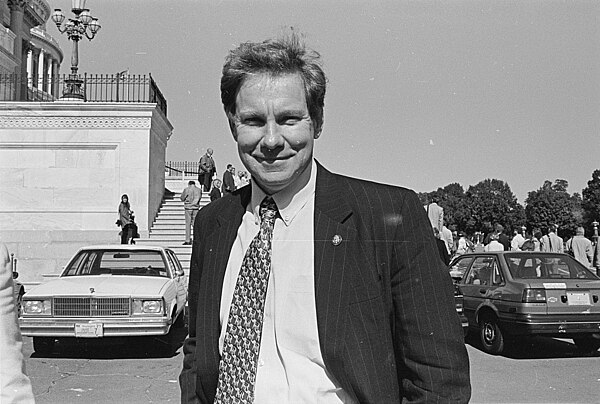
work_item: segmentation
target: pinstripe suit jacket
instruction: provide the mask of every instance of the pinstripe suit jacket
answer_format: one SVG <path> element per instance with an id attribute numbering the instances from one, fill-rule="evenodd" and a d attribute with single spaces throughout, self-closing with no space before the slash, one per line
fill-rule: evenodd
<path id="1" fill-rule="evenodd" d="M 359 403 L 433 402 L 467 402 L 470 397 L 469 364 L 459 321 L 455 310 L 451 280 L 439 257 L 429 221 L 415 193 L 407 189 L 378 184 L 333 174 L 318 164 L 315 200 L 314 235 L 314 261 L 317 318 L 320 346 L 326 367 L 340 384 Z M 184 361 L 180 381 L 182 403 L 210 403 L 214 401 L 218 376 L 219 355 L 218 342 L 220 330 L 219 317 L 222 285 L 229 254 L 250 197 L 250 187 L 245 187 L 230 196 L 220 199 L 201 209 L 195 221 L 194 238 L 189 284 L 189 337 L 184 344 Z M 331 242 L 336 234 L 343 238 L 338 246 Z"/>

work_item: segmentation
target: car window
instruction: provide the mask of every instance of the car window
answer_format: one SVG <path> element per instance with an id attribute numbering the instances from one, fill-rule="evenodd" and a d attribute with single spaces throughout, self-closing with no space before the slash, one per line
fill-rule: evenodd
<path id="1" fill-rule="evenodd" d="M 516 279 L 595 279 L 596 277 L 587 269 L 572 257 L 562 254 L 511 253 L 504 255 L 512 277 Z"/>
<path id="2" fill-rule="evenodd" d="M 166 253 L 167 258 L 169 262 L 170 267 L 172 272 L 172 277 L 175 277 L 178 269 L 178 267 L 176 263 L 177 261 L 174 259 L 173 254 L 172 252 L 167 250 Z"/>
<path id="3" fill-rule="evenodd" d="M 64 271 L 64 276 L 81 275 L 88 275 L 93 272 L 94 268 L 98 267 L 98 254 L 95 252 L 80 252 L 77 256 Z"/>
<path id="4" fill-rule="evenodd" d="M 466 284 L 481 285 L 485 285 L 492 286 L 492 278 L 493 268 L 495 261 L 494 257 L 490 256 L 483 256 L 479 257 L 476 257 L 466 278 L 465 279 Z"/>
<path id="5" fill-rule="evenodd" d="M 65 270 L 65 276 L 106 275 L 123 275 L 146 276 L 155 276 L 168 277 L 167 266 L 160 251 L 148 250 L 95 250 L 91 251 L 82 251 Z"/>
<path id="6" fill-rule="evenodd" d="M 461 257 L 457 259 L 454 263 L 452 263 L 450 270 L 458 273 L 463 274 L 467 271 L 472 262 L 473 262 L 474 258 L 473 256 L 468 256 L 466 257 Z"/>
<path id="7" fill-rule="evenodd" d="M 173 251 L 168 250 L 167 252 L 169 253 L 173 260 L 174 265 L 174 269 L 177 271 L 183 271 L 183 267 L 182 267 L 181 263 Z"/>
<path id="8" fill-rule="evenodd" d="M 492 270 L 492 279 L 491 284 L 494 286 L 499 286 L 503 284 L 504 284 L 504 282 L 500 268 L 498 261 L 494 259 Z"/>

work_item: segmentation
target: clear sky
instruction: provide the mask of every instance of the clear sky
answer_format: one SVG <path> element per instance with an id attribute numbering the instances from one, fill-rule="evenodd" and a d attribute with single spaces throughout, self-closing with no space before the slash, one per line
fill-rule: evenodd
<path id="1" fill-rule="evenodd" d="M 545 180 L 566 179 L 571 193 L 582 191 L 594 170 L 600 168 L 600 1 L 495 1 L 371 1 L 325 0 L 297 1 L 87 0 L 87 6 L 103 27 L 95 40 L 80 42 L 80 73 L 109 74 L 128 69 L 131 74 L 152 74 L 168 102 L 168 117 L 175 129 L 167 149 L 167 160 L 197 161 L 208 147 L 213 148 L 219 176 L 229 162 L 238 168 L 242 167 L 221 106 L 219 90 L 220 71 L 227 52 L 242 41 L 259 41 L 276 36 L 290 26 L 304 35 L 309 46 L 321 53 L 329 83 L 325 103 L 324 131 L 316 145 L 316 158 L 332 171 L 426 192 L 458 181 L 465 189 L 488 177 L 506 181 L 522 204 L 529 191 L 538 189 Z M 50 20 L 46 29 L 59 40 L 65 54 L 60 73 L 69 72 L 71 45 Z M 49 0 L 51 8 L 61 8 L 70 17 L 70 0 Z"/>

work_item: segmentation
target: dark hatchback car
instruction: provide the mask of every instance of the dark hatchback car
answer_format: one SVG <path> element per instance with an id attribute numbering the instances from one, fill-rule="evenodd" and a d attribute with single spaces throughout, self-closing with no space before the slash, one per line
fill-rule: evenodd
<path id="1" fill-rule="evenodd" d="M 580 351 L 593 352 L 600 348 L 600 278 L 567 254 L 536 252 L 483 252 L 465 254 L 457 257 L 450 263 L 450 274 L 455 279 L 463 295 L 464 313 L 468 320 L 469 330 L 478 332 L 484 351 L 497 355 L 503 351 L 508 340 L 513 341 L 523 336 L 542 336 L 572 339 Z"/>

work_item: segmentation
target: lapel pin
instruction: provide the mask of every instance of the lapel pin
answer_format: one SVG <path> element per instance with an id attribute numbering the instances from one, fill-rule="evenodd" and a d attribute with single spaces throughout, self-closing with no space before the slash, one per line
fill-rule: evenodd
<path id="1" fill-rule="evenodd" d="M 333 238 L 332 240 L 332 244 L 335 246 L 336 246 L 340 245 L 342 241 L 342 237 L 341 236 L 336 234 Z"/>

